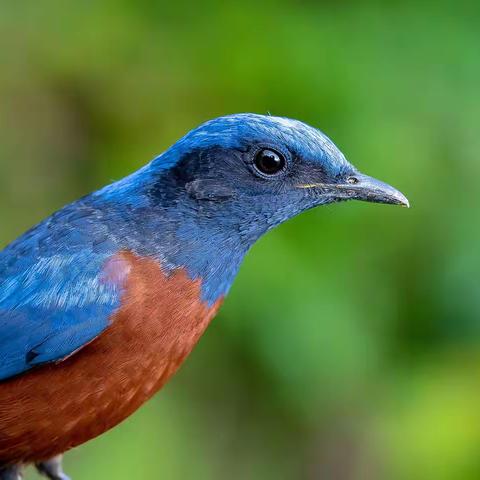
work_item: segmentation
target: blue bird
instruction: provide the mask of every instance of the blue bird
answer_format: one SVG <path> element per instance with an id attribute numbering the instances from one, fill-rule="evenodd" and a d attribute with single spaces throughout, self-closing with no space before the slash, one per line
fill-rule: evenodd
<path id="1" fill-rule="evenodd" d="M 62 453 L 105 432 L 129 416 L 164 385 L 193 348 L 224 299 L 249 248 L 269 229 L 312 207 L 353 199 L 408 206 L 408 200 L 393 187 L 360 173 L 323 133 L 301 122 L 285 118 L 248 114 L 237 114 L 210 120 L 192 131 L 140 170 L 59 210 L 6 247 L 0 256 L 0 480 L 20 480 L 23 465 L 34 462 L 41 473 L 54 480 L 66 480 L 61 463 Z"/>

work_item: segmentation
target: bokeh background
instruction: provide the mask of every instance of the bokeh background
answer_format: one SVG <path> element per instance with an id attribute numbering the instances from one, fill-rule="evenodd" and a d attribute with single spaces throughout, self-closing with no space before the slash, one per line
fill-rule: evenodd
<path id="1" fill-rule="evenodd" d="M 60 206 L 143 165 L 200 122 L 222 114 L 248 111 L 296 117 L 325 130 L 358 168 L 397 186 L 411 199 L 411 210 L 350 202 L 309 212 L 271 232 L 252 249 L 221 312 L 183 368 L 160 394 L 121 426 L 67 455 L 66 468 L 74 479 L 191 479 L 476 480 L 480 479 L 480 265 L 479 164 L 480 3 L 465 1 L 344 2 L 324 1 L 165 2 L 152 0 L 7 2 L 0 1 L 0 242 L 2 246 Z"/>

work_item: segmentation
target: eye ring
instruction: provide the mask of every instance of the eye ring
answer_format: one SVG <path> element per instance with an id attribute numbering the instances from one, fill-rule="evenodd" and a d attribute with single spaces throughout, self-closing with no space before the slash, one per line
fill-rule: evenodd
<path id="1" fill-rule="evenodd" d="M 354 176 L 351 176 L 346 179 L 346 182 L 353 185 L 353 184 L 357 184 L 359 181 L 359 179 L 358 178 Z"/>
<path id="2" fill-rule="evenodd" d="M 275 177 L 284 172 L 287 166 L 287 160 L 284 154 L 276 149 L 267 146 L 259 148 L 254 154 L 252 164 L 254 169 L 260 176 L 268 178 Z"/>

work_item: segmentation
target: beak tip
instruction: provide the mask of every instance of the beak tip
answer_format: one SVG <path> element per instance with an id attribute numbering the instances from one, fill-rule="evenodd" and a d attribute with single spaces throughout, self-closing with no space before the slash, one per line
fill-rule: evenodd
<path id="1" fill-rule="evenodd" d="M 408 199 L 402 194 L 400 194 L 399 197 L 399 202 L 400 206 L 401 206 L 408 209 L 409 207 L 410 209 L 410 204 Z"/>
<path id="2" fill-rule="evenodd" d="M 376 203 L 383 203 L 395 205 L 399 205 L 405 208 L 410 208 L 410 204 L 405 195 L 395 188 L 390 185 L 371 177 L 365 175 L 357 176 L 360 180 L 359 184 L 360 190 L 360 194 L 356 199 L 364 200 Z"/>

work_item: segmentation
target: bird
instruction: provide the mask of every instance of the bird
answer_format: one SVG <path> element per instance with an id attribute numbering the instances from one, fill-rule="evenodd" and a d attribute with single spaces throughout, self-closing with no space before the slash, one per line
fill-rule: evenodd
<path id="1" fill-rule="evenodd" d="M 409 206 L 407 198 L 398 190 L 357 170 L 323 132 L 298 120 L 268 115 L 241 113 L 219 117 L 201 124 L 137 171 L 63 207 L 6 246 L 0 254 L 0 480 L 21 480 L 25 466 L 32 464 L 50 480 L 68 480 L 62 466 L 63 453 L 98 436 L 122 422 L 162 388 L 188 356 L 224 300 L 247 252 L 263 234 L 285 221 L 313 207 L 351 200 Z"/>

